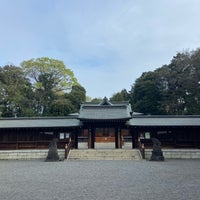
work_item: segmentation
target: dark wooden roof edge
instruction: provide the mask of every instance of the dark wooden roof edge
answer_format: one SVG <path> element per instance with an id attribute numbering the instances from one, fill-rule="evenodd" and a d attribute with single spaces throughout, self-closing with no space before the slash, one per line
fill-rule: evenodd
<path id="1" fill-rule="evenodd" d="M 144 115 L 141 114 L 137 115 L 132 115 L 132 118 L 200 118 L 200 115 Z"/>
<path id="2" fill-rule="evenodd" d="M 66 127 L 64 128 L 80 127 L 82 124 L 82 122 L 76 118 L 63 118 L 54 118 L 50 117 L 52 118 L 15 118 L 5 119 L 5 118 L 0 120 L 0 129 L 11 128 L 59 128 Z"/>
<path id="3" fill-rule="evenodd" d="M 112 109 L 121 108 L 125 108 L 128 106 L 126 105 L 100 105 L 102 106 L 98 105 L 91 105 L 93 106 L 89 105 L 84 105 L 80 108 L 83 109 L 95 109 L 93 108 L 98 109 Z"/>
<path id="4" fill-rule="evenodd" d="M 130 104 L 129 101 L 119 101 L 121 102 L 113 101 L 115 102 L 110 102 L 110 104 L 106 105 L 101 104 L 101 102 L 96 103 L 90 102 L 85 102 L 81 104 L 81 108 L 83 106 L 110 106 L 125 105 L 129 105 Z"/>
<path id="5" fill-rule="evenodd" d="M 14 129 L 64 129 L 62 128 L 69 129 L 79 128 L 82 126 L 80 125 L 73 125 L 69 126 L 25 126 L 27 127 L 23 126 L 7 127 L 0 127 L 0 130 L 5 129 L 3 130 Z"/>
<path id="6" fill-rule="evenodd" d="M 68 115 L 70 116 L 56 117 L 57 116 L 53 117 L 54 116 L 50 117 L 15 117 L 17 118 L 13 117 L 4 117 L 0 118 L 0 120 L 42 120 L 55 119 L 53 120 L 59 119 L 57 120 L 62 119 L 78 119 L 78 115 Z"/>
<path id="7" fill-rule="evenodd" d="M 157 126 L 174 127 L 186 127 L 191 126 L 193 127 L 198 126 L 199 128 L 200 124 L 200 115 L 162 115 L 144 116 L 146 115 L 140 116 L 140 115 L 138 116 L 134 116 L 126 123 L 128 126 L 139 127 L 150 127 Z"/>
<path id="8" fill-rule="evenodd" d="M 200 127 L 200 125 L 191 125 L 193 124 L 187 125 L 179 125 L 181 124 L 173 125 L 132 125 L 126 124 L 127 127 L 138 128 L 148 128 L 146 127 L 153 128 L 164 128 L 162 127 L 166 128 L 166 127 L 170 128 L 174 127 L 172 128 L 180 128 L 180 127 L 184 128 L 188 127 L 186 128 L 190 127 L 194 127 L 192 128 L 196 127 Z"/>
<path id="9" fill-rule="evenodd" d="M 85 122 L 88 121 L 93 121 L 94 123 L 94 121 L 98 122 L 109 121 L 125 121 L 126 123 L 126 121 L 131 119 L 133 117 L 127 117 L 125 118 L 114 118 L 102 119 L 98 119 L 90 118 L 92 119 L 88 118 L 78 118 L 79 120 L 84 122 L 85 120 Z"/>

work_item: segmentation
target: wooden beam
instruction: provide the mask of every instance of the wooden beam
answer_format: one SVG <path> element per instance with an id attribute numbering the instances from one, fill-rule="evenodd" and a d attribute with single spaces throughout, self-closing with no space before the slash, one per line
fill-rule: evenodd
<path id="1" fill-rule="evenodd" d="M 116 149 L 120 148 L 120 144 L 119 141 L 120 143 L 119 138 L 119 131 L 118 127 L 115 127 L 115 147 Z"/>

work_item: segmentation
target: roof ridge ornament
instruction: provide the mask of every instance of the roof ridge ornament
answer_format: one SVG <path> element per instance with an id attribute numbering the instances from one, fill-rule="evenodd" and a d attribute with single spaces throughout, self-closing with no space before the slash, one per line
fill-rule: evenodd
<path id="1" fill-rule="evenodd" d="M 108 100 L 109 99 L 105 96 L 101 102 L 99 104 L 100 106 L 107 105 L 112 105 L 112 103 Z"/>

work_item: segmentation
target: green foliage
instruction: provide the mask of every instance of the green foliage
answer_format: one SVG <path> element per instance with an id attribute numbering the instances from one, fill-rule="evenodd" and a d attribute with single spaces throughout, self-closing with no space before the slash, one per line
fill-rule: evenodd
<path id="1" fill-rule="evenodd" d="M 73 85 L 77 83 L 77 81 L 72 71 L 71 70 L 66 68 L 63 62 L 58 60 L 52 59 L 45 57 L 41 57 L 43 58 L 32 59 L 22 62 L 21 65 L 23 71 L 33 84 L 33 86 L 35 90 L 35 112 L 39 115 L 46 116 L 50 115 L 50 107 L 53 103 L 54 100 L 57 93 L 64 93 L 70 91 Z"/>
<path id="2" fill-rule="evenodd" d="M 77 112 L 81 103 L 86 100 L 86 92 L 84 88 L 78 83 L 72 71 L 66 68 L 62 61 L 52 59 L 48 58 L 39 58 L 22 62 L 21 67 L 10 66 L 0 67 L 0 117 L 20 117 L 43 116 L 64 116 L 69 114 L 73 112 Z"/>
<path id="3" fill-rule="evenodd" d="M 21 64 L 22 69 L 27 76 L 34 82 L 36 88 L 39 89 L 46 90 L 50 89 L 57 92 L 58 91 L 65 91 L 70 90 L 74 83 L 78 83 L 73 73 L 70 69 L 67 69 L 62 61 L 53 59 L 46 57 L 41 57 L 43 58 L 32 59 L 25 61 L 24 60 Z"/>
<path id="4" fill-rule="evenodd" d="M 57 95 L 54 97 L 54 101 L 50 104 L 48 112 L 48 116 L 65 116 L 71 113 L 75 113 L 79 111 L 80 107 L 80 104 L 85 101 L 86 97 L 86 92 L 84 88 L 79 84 L 75 84 L 77 85 L 72 86 L 72 89 L 70 93 L 68 93 Z"/>
<path id="5" fill-rule="evenodd" d="M 153 114 L 173 114 L 177 115 L 188 114 L 200 114 L 200 49 L 195 50 L 197 51 L 177 53 L 173 58 L 169 65 L 165 65 L 152 72 L 143 73 L 141 77 L 137 79 L 131 90 L 130 94 L 131 98 L 131 102 L 133 106 L 135 111 Z"/>
<path id="6" fill-rule="evenodd" d="M 132 88 L 131 93 L 132 95 L 131 102 L 134 106 L 134 111 L 139 112 L 146 114 L 158 114 L 162 113 L 160 102 L 161 95 L 158 88 L 158 79 L 153 72 L 149 72 L 147 73 L 143 73 L 141 77 L 136 80 L 135 84 Z"/>
<path id="7" fill-rule="evenodd" d="M 167 80 L 168 88 L 165 92 L 165 96 L 163 96 L 163 105 L 167 108 L 167 112 L 170 114 L 200 114 L 199 100 L 198 100 L 200 96 L 199 84 L 200 70 L 200 63 L 195 61 L 196 65 L 195 67 L 194 62 L 194 54 L 196 59 L 197 58 L 199 57 L 199 62 L 200 60 L 200 51 L 198 50 L 197 50 L 193 52 L 187 52 L 179 53 L 173 58 L 171 62 L 168 66 L 168 73 L 166 73 L 164 78 Z"/>
<path id="8" fill-rule="evenodd" d="M 90 101 L 93 103 L 100 103 L 102 100 L 102 98 L 94 98 Z"/>
<path id="9" fill-rule="evenodd" d="M 21 67 L 9 66 L 0 67 L 0 117 L 29 116 L 64 116 L 73 112 L 78 112 L 80 104 L 86 100 L 86 91 L 77 81 L 72 71 L 66 68 L 63 62 L 58 60 L 57 60 L 45 57 L 28 60 L 21 63 Z M 130 101 L 134 111 L 149 114 L 200 114 L 200 49 L 189 52 L 187 51 L 179 53 L 173 57 L 170 63 L 159 68 L 152 72 L 145 72 L 137 79 L 129 92 L 124 89 L 120 92 L 114 94 L 110 99 L 110 101 Z M 95 98 L 90 101 L 94 103 L 99 103 L 103 100 L 100 98 Z"/>
<path id="10" fill-rule="evenodd" d="M 90 96 L 86 96 L 86 102 L 91 102 L 92 98 Z"/>
<path id="11" fill-rule="evenodd" d="M 47 116 L 65 116 L 73 112 L 74 111 L 74 107 L 72 103 L 69 99 L 66 99 L 62 97 L 61 97 L 57 99 L 52 102 L 49 109 L 49 115 Z"/>
<path id="12" fill-rule="evenodd" d="M 72 89 L 70 93 L 65 95 L 67 99 L 69 99 L 73 104 L 74 108 L 74 112 L 78 112 L 80 108 L 80 104 L 86 101 L 86 92 L 85 88 L 80 85 L 81 84 L 77 84 L 73 86 L 72 85 Z"/>
<path id="13" fill-rule="evenodd" d="M 114 101 L 112 102 L 117 101 L 115 102 L 120 101 L 129 101 L 129 94 L 126 89 L 121 90 L 123 91 L 113 94 L 113 95 L 110 99 L 111 102 Z"/>
<path id="14" fill-rule="evenodd" d="M 1 116 L 5 117 L 22 116 L 26 115 L 31 117 L 34 113 L 29 110 L 32 110 L 33 103 L 32 99 L 33 95 L 31 84 L 27 78 L 26 78 L 21 69 L 21 68 L 14 66 L 5 66 L 1 68 L 0 69 L 0 110 Z"/>

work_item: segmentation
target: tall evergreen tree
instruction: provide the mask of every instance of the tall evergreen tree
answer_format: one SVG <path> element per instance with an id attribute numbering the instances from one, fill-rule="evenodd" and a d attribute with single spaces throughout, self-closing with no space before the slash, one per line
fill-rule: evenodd
<path id="1" fill-rule="evenodd" d="M 137 79 L 131 90 L 131 102 L 133 106 L 134 110 L 134 111 L 139 112 L 146 114 L 158 114 L 163 113 L 160 102 L 161 98 L 160 92 L 158 86 L 158 82 L 157 78 L 153 72 L 149 72 L 147 73 L 143 73 L 141 77 Z"/>
<path id="2" fill-rule="evenodd" d="M 173 57 L 172 61 L 169 65 L 165 65 L 159 68 L 152 72 L 143 73 L 143 75 L 139 78 L 138 78 L 133 86 L 130 94 L 132 103 L 136 111 L 141 112 L 153 114 L 173 114 L 177 115 L 188 114 L 200 114 L 200 49 L 189 52 L 187 51 L 180 53 Z"/>
<path id="3" fill-rule="evenodd" d="M 122 91 L 114 94 L 113 95 L 110 99 L 110 101 L 129 101 L 130 97 L 129 98 L 129 94 L 126 89 L 122 89 L 124 90 L 120 90 Z"/>
<path id="4" fill-rule="evenodd" d="M 0 108 L 1 116 L 4 117 L 25 116 L 33 116 L 34 114 L 32 107 L 33 109 L 33 94 L 31 85 L 30 81 L 26 78 L 21 68 L 15 66 L 9 65 L 11 66 L 5 66 L 0 68 Z"/>

